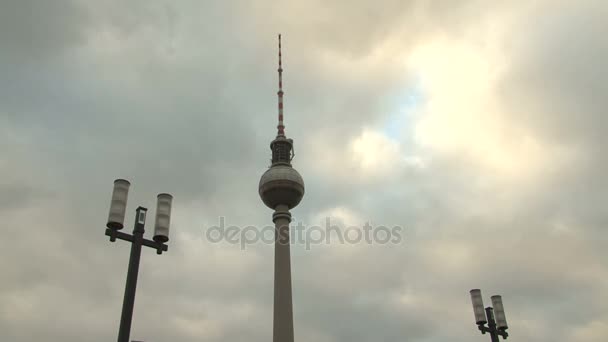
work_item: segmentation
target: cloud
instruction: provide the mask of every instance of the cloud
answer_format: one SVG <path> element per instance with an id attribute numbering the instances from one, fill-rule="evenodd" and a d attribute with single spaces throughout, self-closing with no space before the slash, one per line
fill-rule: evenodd
<path id="1" fill-rule="evenodd" d="M 272 246 L 256 245 L 247 249 L 204 241 L 204 228 L 217 224 L 222 215 L 230 225 L 271 225 L 271 213 L 257 197 L 258 178 L 268 165 L 276 123 L 276 32 L 284 33 L 286 132 L 296 141 L 294 165 L 306 180 L 307 192 L 301 205 L 293 210 L 294 222 L 317 224 L 328 215 L 338 223 L 399 225 L 405 227 L 402 246 L 324 246 L 308 251 L 296 244 L 292 250 L 296 338 L 324 341 L 408 340 L 413 341 L 467 341 L 477 337 L 467 292 L 480 287 L 486 297 L 502 293 L 513 337 L 539 341 L 599 342 L 606 305 L 600 298 L 608 283 L 604 228 L 608 220 L 603 204 L 607 161 L 602 150 L 605 145 L 605 79 L 602 67 L 606 52 L 604 15 L 608 8 L 603 2 L 550 2 L 491 4 L 487 2 L 389 1 L 380 5 L 368 1 L 219 3 L 194 1 L 52 2 L 23 1 L 1 5 L 0 42 L 6 51 L 0 57 L 0 175 L 2 230 L 6 240 L 0 265 L 4 280 L 0 288 L 0 328 L 10 341 L 53 340 L 108 340 L 116 337 L 129 248 L 124 242 L 108 243 L 103 233 L 113 178 L 124 177 L 132 181 L 128 212 L 140 204 L 154 210 L 156 193 L 169 192 L 175 196 L 169 252 L 160 256 L 149 250 L 143 251 L 132 338 L 146 340 L 262 341 L 270 339 L 272 323 Z"/>

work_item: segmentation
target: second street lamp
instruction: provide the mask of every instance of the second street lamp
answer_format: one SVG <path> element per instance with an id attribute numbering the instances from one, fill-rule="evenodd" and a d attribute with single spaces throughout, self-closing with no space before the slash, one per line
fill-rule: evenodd
<path id="1" fill-rule="evenodd" d="M 503 339 L 507 339 L 508 335 L 507 331 L 508 327 L 505 315 L 501 296 L 497 295 L 491 297 L 493 307 L 484 308 L 481 290 L 477 289 L 470 290 L 470 292 L 476 323 L 482 334 L 489 333 L 492 342 L 499 342 L 499 336 L 503 336 Z M 485 326 L 486 322 L 489 326 Z"/>
<path id="2" fill-rule="evenodd" d="M 132 320 L 139 267 L 142 246 L 150 247 L 156 250 L 158 255 L 169 249 L 165 243 L 169 241 L 169 234 L 170 218 L 172 202 L 172 195 L 162 193 L 157 196 L 157 205 L 154 236 L 152 240 L 143 238 L 147 209 L 141 206 L 136 209 L 134 229 L 132 234 L 125 233 L 118 231 L 124 227 L 124 220 L 130 184 L 127 180 L 122 179 L 118 179 L 114 181 L 114 186 L 105 235 L 110 236 L 110 241 L 114 242 L 117 238 L 131 243 L 131 249 L 119 330 L 118 338 L 118 342 L 129 342 L 130 332 Z"/>

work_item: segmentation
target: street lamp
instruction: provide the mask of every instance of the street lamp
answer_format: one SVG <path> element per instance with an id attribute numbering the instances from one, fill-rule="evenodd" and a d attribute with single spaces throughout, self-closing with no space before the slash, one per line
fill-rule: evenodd
<path id="1" fill-rule="evenodd" d="M 499 342 L 499 336 L 503 336 L 503 339 L 507 339 L 508 335 L 507 331 L 508 327 L 505 315 L 501 295 L 496 295 L 491 297 L 493 307 L 484 308 L 481 290 L 477 289 L 470 290 L 470 292 L 476 323 L 482 334 L 489 333 L 491 337 L 492 342 Z M 489 326 L 485 326 L 486 322 Z"/>
<path id="2" fill-rule="evenodd" d="M 124 221 L 126 210 L 127 201 L 130 184 L 127 180 L 121 179 L 114 180 L 114 186 L 105 235 L 109 236 L 111 242 L 115 242 L 117 238 L 131 243 L 131 249 L 119 330 L 118 338 L 118 342 L 129 342 L 139 266 L 142 246 L 146 246 L 155 249 L 159 255 L 168 250 L 168 246 L 165 244 L 169 239 L 169 230 L 172 199 L 171 195 L 163 193 L 157 196 L 157 206 L 153 241 L 143 238 L 147 209 L 141 206 L 136 209 L 136 213 L 133 234 L 124 233 L 119 231 L 124 227 Z"/>

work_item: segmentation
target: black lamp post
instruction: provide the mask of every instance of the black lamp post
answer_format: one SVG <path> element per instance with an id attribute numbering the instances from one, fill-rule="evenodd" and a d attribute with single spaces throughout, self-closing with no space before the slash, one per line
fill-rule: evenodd
<path id="1" fill-rule="evenodd" d="M 499 342 L 499 336 L 503 336 L 503 339 L 507 339 L 508 335 L 507 331 L 508 327 L 505 315 L 501 296 L 497 295 L 491 297 L 493 307 L 484 308 L 481 292 L 479 289 L 474 289 L 470 291 L 476 323 L 482 334 L 489 333 L 492 342 Z M 489 326 L 485 326 L 486 322 Z"/>
<path id="2" fill-rule="evenodd" d="M 120 232 L 123 227 L 129 188 L 130 184 L 127 180 L 121 179 L 114 180 L 114 186 L 105 235 L 110 236 L 110 241 L 114 242 L 117 238 L 131 243 L 131 249 L 123 303 L 120 325 L 118 337 L 118 342 L 129 342 L 137 282 L 142 245 L 156 249 L 158 255 L 169 249 L 165 243 L 169 240 L 168 236 L 169 230 L 172 199 L 172 195 L 162 193 L 157 196 L 157 205 L 155 225 L 155 229 L 153 240 L 143 238 L 147 209 L 141 206 L 137 208 L 133 233 L 131 234 Z"/>

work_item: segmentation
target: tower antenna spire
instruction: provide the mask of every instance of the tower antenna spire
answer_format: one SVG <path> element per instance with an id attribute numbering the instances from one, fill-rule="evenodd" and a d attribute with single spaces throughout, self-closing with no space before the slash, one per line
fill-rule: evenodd
<path id="1" fill-rule="evenodd" d="M 279 59 L 278 60 L 279 89 L 277 93 L 278 97 L 278 125 L 277 127 L 278 131 L 277 136 L 284 136 L 284 132 L 283 113 L 283 100 L 282 79 L 282 64 L 281 41 L 281 33 L 278 36 L 278 45 L 279 49 L 278 54 Z"/>

